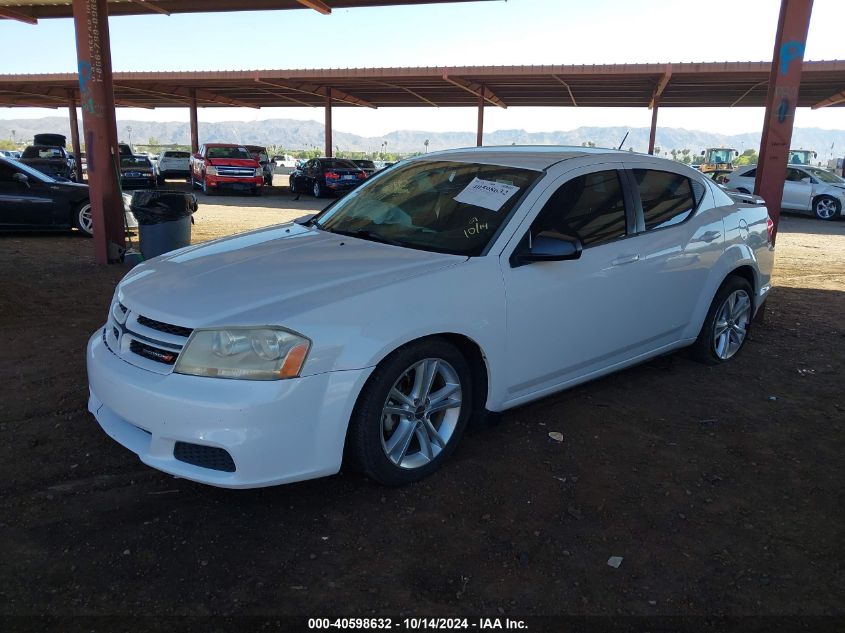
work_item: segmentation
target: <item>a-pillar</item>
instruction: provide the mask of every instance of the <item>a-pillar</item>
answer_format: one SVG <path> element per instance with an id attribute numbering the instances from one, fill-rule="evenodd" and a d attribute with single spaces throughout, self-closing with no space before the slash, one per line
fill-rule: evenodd
<path id="1" fill-rule="evenodd" d="M 648 153 L 652 155 L 654 154 L 655 141 L 656 137 L 657 118 L 658 118 L 659 101 L 656 98 L 653 103 L 652 110 L 652 115 L 648 149 Z"/>
<path id="2" fill-rule="evenodd" d="M 123 204 L 119 186 L 119 156 L 113 90 L 107 0 L 72 0 L 77 49 L 80 95 L 87 160 L 89 195 L 92 208 L 95 261 L 101 264 L 119 262 L 125 249 L 125 234 Z"/>
<path id="3" fill-rule="evenodd" d="M 75 173 L 77 182 L 83 183 L 83 176 L 79 132 L 77 112 L 77 104 L 74 91 L 68 88 L 67 92 L 68 98 L 69 120 L 70 127 L 72 148 L 75 160 Z"/>
<path id="4" fill-rule="evenodd" d="M 197 106 L 196 93 L 195 89 L 190 89 L 189 94 L 190 129 L 191 153 L 197 153 L 199 149 L 198 136 L 198 127 Z"/>
<path id="5" fill-rule="evenodd" d="M 332 89 L 327 87 L 325 97 L 325 157 L 333 157 L 332 150 Z"/>
<path id="6" fill-rule="evenodd" d="M 761 141 L 754 193 L 764 198 L 770 216 L 774 224 L 773 241 L 776 234 L 781 207 L 785 177 L 794 122 L 794 115 L 798 99 L 806 39 L 814 0 L 782 0 L 781 5 L 768 88 L 765 117 Z"/>
<path id="7" fill-rule="evenodd" d="M 484 110 L 484 89 L 482 86 L 478 95 L 477 133 L 476 146 L 481 147 L 483 143 Z"/>

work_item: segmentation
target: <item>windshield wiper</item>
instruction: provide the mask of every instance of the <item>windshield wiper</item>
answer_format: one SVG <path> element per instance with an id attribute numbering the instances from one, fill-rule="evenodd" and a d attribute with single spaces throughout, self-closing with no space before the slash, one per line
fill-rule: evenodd
<path id="1" fill-rule="evenodd" d="M 377 233 L 363 229 L 359 229 L 352 231 L 348 231 L 333 229 L 322 228 L 336 234 L 359 238 L 396 246 L 405 247 L 404 243 L 387 238 Z"/>

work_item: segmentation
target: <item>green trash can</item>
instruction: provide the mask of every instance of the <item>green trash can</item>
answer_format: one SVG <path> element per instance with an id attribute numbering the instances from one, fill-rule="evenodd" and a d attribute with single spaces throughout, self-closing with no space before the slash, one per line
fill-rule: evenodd
<path id="1" fill-rule="evenodd" d="M 138 221 L 140 249 L 145 260 L 190 245 L 193 214 L 197 209 L 196 197 L 191 193 L 150 190 L 139 190 L 133 192 L 130 208 Z"/>

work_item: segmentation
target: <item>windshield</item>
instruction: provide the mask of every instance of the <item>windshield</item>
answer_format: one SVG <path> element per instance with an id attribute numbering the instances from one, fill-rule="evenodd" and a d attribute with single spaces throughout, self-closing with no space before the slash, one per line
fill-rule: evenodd
<path id="1" fill-rule="evenodd" d="M 349 160 L 343 159 L 320 159 L 320 167 L 323 169 L 343 169 L 358 170 L 359 168 L 356 164 Z"/>
<path id="2" fill-rule="evenodd" d="M 845 179 L 842 178 L 830 172 L 820 169 L 804 169 L 822 182 L 832 184 L 840 185 L 845 184 Z"/>
<path id="3" fill-rule="evenodd" d="M 513 167 L 444 161 L 416 161 L 396 168 L 371 180 L 339 201 L 316 224 L 324 230 L 390 243 L 411 248 L 468 256 L 480 255 L 527 189 L 541 176 L 541 172 Z"/>
<path id="4" fill-rule="evenodd" d="M 207 151 L 207 158 L 228 159 L 242 159 L 251 160 L 253 159 L 250 153 L 243 147 L 209 147 Z"/>
<path id="5" fill-rule="evenodd" d="M 167 151 L 163 153 L 162 158 L 170 158 L 185 159 L 190 157 L 190 154 L 188 152 L 174 151 Z"/>
<path id="6" fill-rule="evenodd" d="M 707 162 L 710 163 L 732 163 L 734 149 L 712 149 L 708 151 Z"/>
<path id="7" fill-rule="evenodd" d="M 373 161 L 369 160 L 355 160 L 354 163 L 359 167 L 369 169 L 375 169 L 375 165 Z"/>
<path id="8" fill-rule="evenodd" d="M 61 148 L 40 146 L 30 146 L 25 149 L 23 157 L 27 159 L 34 158 L 47 159 L 64 158 Z"/>
<path id="9" fill-rule="evenodd" d="M 121 156 L 121 167 L 137 167 L 135 168 L 151 167 L 151 164 L 148 158 L 139 156 Z"/>

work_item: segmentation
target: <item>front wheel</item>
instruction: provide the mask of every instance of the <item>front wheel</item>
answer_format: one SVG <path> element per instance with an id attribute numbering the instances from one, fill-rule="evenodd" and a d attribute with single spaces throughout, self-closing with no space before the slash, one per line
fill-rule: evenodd
<path id="1" fill-rule="evenodd" d="M 697 360 L 706 364 L 718 364 L 726 362 L 735 356 L 743 346 L 747 338 L 753 314 L 752 289 L 747 280 L 738 276 L 730 276 L 721 286 L 714 297 L 697 340 L 691 348 L 692 356 Z"/>
<path id="2" fill-rule="evenodd" d="M 838 200 L 831 196 L 823 195 L 815 199 L 813 206 L 814 213 L 817 218 L 823 220 L 833 220 L 841 213 L 841 204 Z"/>
<path id="3" fill-rule="evenodd" d="M 202 184 L 202 190 L 205 195 L 210 196 L 214 195 L 215 191 L 215 189 L 211 187 L 208 186 L 207 182 L 207 178 L 204 178 Z"/>
<path id="4" fill-rule="evenodd" d="M 319 181 L 315 181 L 313 185 L 312 191 L 314 198 L 320 198 L 324 195 L 324 191 L 322 186 Z"/>
<path id="5" fill-rule="evenodd" d="M 289 181 L 289 190 L 291 194 L 295 194 L 298 193 L 297 187 L 296 185 L 296 181 L 294 178 L 290 178 Z"/>
<path id="6" fill-rule="evenodd" d="M 93 216 L 91 203 L 86 201 L 77 206 L 74 212 L 74 223 L 81 233 L 89 237 L 93 236 Z"/>
<path id="7" fill-rule="evenodd" d="M 438 469 L 457 447 L 471 413 L 472 387 L 470 368 L 460 351 L 447 341 L 438 339 L 426 339 L 404 346 L 384 359 L 374 371 L 361 393 L 351 420 L 347 441 L 347 454 L 356 466 L 375 481 L 387 485 L 402 485 L 424 478 Z"/>

